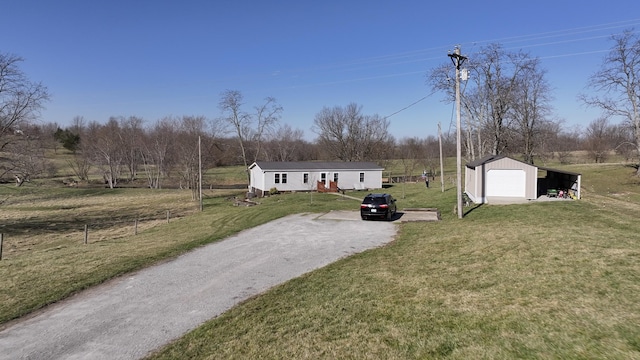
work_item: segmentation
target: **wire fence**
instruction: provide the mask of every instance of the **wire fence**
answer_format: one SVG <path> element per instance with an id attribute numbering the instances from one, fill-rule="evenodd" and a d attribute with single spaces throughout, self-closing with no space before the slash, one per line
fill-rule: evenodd
<path id="1" fill-rule="evenodd" d="M 90 222 L 84 222 L 82 233 L 83 234 L 82 241 L 83 244 L 89 244 L 91 231 L 101 230 L 113 228 L 118 226 L 123 227 L 130 223 L 132 235 L 137 235 L 139 231 L 139 225 L 145 222 L 158 221 L 163 221 L 168 224 L 172 220 L 178 219 L 188 215 L 189 211 L 177 211 L 167 210 L 156 216 L 137 217 L 133 218 L 108 221 Z M 0 232 L 0 260 L 3 260 L 3 251 L 8 239 L 9 235 L 14 235 L 17 237 L 21 237 L 16 232 L 10 233 Z M 47 231 L 55 230 L 56 224 L 51 223 L 49 224 L 37 224 L 41 227 L 47 229 Z M 67 226 L 69 229 L 74 228 L 78 229 L 80 222 L 79 224 Z M 5 227 L 11 227 L 11 224 L 6 224 Z"/>

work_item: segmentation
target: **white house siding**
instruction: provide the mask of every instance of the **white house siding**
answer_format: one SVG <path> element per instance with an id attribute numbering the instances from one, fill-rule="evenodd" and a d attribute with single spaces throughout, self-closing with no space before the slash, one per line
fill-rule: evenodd
<path id="1" fill-rule="evenodd" d="M 273 188 L 283 191 L 310 191 L 317 190 L 317 182 L 322 180 L 322 173 L 327 174 L 325 183 L 328 187 L 330 182 L 334 180 L 334 175 L 338 173 L 338 187 L 342 189 L 376 189 L 382 187 L 382 173 L 383 169 L 372 163 L 324 163 L 304 162 L 280 163 L 258 162 L 250 165 L 250 190 L 259 193 L 267 192 Z M 304 174 L 308 174 L 308 183 L 304 183 Z M 364 173 L 364 181 L 360 182 L 360 173 Z M 279 177 L 279 183 L 274 182 L 276 173 Z M 287 182 L 282 182 L 283 174 L 286 174 Z M 325 168 L 320 165 L 327 165 Z M 350 166 L 354 168 L 344 168 Z"/>
<path id="2" fill-rule="evenodd" d="M 280 191 L 300 191 L 304 190 L 308 191 L 315 190 L 317 187 L 310 174 L 308 183 L 305 184 L 303 180 L 304 174 L 309 172 L 288 170 L 276 170 L 272 171 L 264 171 L 264 190 L 268 190 L 272 188 L 276 188 Z M 275 183 L 275 174 L 279 174 L 279 183 Z M 286 183 L 282 183 L 283 177 L 286 173 Z"/>
<path id="3" fill-rule="evenodd" d="M 252 165 L 249 170 L 250 174 L 250 181 L 249 190 L 251 193 L 252 189 L 265 189 L 265 184 L 264 180 L 265 180 L 264 176 L 262 176 L 262 172 L 260 168 L 256 166 Z"/>

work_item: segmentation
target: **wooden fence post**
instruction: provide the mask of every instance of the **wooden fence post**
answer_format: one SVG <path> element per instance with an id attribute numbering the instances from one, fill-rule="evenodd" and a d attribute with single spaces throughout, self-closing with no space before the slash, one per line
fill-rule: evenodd
<path id="1" fill-rule="evenodd" d="M 167 210 L 166 213 L 166 222 L 169 223 L 170 215 L 170 210 Z"/>
<path id="2" fill-rule="evenodd" d="M 4 234 L 2 233 L 0 233 L 0 260 L 2 260 L 2 254 L 3 242 Z"/>
<path id="3" fill-rule="evenodd" d="M 88 226 L 89 225 L 85 224 L 84 229 L 84 244 L 87 244 L 88 242 Z"/>
<path id="4" fill-rule="evenodd" d="M 137 235 L 138 231 L 138 219 L 135 220 L 134 231 L 134 235 Z"/>

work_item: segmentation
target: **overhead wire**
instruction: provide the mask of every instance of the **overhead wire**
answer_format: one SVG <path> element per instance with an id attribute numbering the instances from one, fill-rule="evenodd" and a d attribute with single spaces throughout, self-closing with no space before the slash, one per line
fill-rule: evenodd
<path id="1" fill-rule="evenodd" d="M 281 72 L 291 72 L 300 73 L 322 71 L 326 70 L 343 71 L 357 71 L 376 67 L 380 67 L 439 59 L 443 51 L 447 51 L 447 46 L 437 46 L 431 48 L 407 51 L 396 53 L 376 56 L 329 64 L 316 67 L 285 70 Z M 469 44 L 472 48 L 476 48 L 479 44 L 499 43 L 504 44 L 513 44 L 518 42 L 529 42 L 552 38 L 556 38 L 607 30 L 636 25 L 640 25 L 640 19 L 632 19 L 618 22 L 606 23 L 602 24 L 564 29 L 553 31 L 500 38 L 488 40 L 482 40 L 461 42 L 461 44 Z M 554 45 L 571 42 L 586 41 L 612 36 L 608 34 L 606 35 L 584 37 L 562 40 L 554 42 L 543 42 L 513 46 L 521 48 Z"/>
<path id="2" fill-rule="evenodd" d="M 523 35 L 508 37 L 500 39 L 477 41 L 472 42 L 475 48 L 478 43 L 505 42 L 514 43 L 518 38 L 521 41 L 530 41 L 547 39 L 606 30 L 640 24 L 640 19 L 633 19 L 617 22 L 559 30 L 527 35 Z M 571 42 L 594 40 L 612 36 L 612 34 L 586 37 L 574 39 L 563 40 L 520 46 L 520 48 L 529 47 L 545 46 L 563 44 Z M 386 55 L 365 59 L 359 62 L 361 64 L 378 61 L 378 59 L 392 59 L 409 54 L 419 54 L 425 51 L 433 51 L 443 49 L 439 47 L 429 49 L 409 51 L 396 54 Z M 547 59 L 588 54 L 600 53 L 608 51 L 607 49 L 544 56 L 539 58 Z M 434 92 L 431 93 L 384 117 L 389 118 L 416 105 L 431 96 Z M 410 61 L 405 61 L 398 63 L 380 64 L 376 66 L 389 66 L 403 63 L 424 61 L 427 60 L 423 58 Z"/>

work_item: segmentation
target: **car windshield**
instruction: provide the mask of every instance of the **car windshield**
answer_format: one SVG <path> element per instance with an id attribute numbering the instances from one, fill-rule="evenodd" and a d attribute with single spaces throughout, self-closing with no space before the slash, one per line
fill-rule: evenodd
<path id="1" fill-rule="evenodd" d="M 386 202 L 384 197 L 367 197 L 364 199 L 364 203 L 367 204 L 374 204 L 376 205 L 385 204 Z"/>

